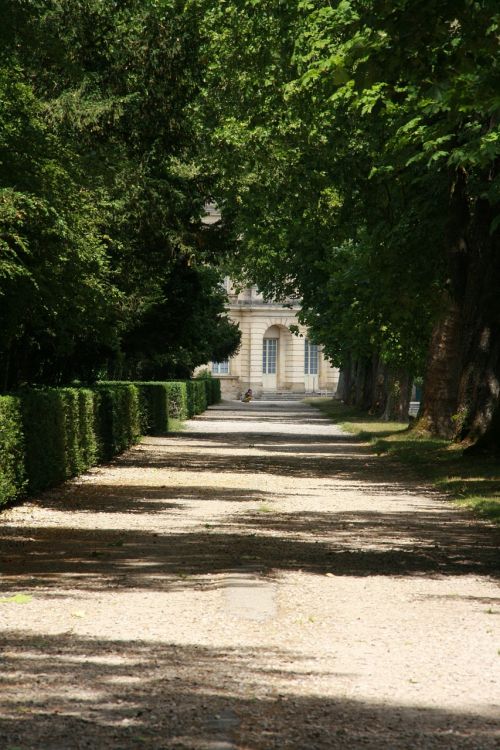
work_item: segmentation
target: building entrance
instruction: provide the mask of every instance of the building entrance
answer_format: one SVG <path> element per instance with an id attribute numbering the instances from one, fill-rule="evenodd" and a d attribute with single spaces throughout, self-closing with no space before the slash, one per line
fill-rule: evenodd
<path id="1" fill-rule="evenodd" d="M 263 365 L 262 369 L 263 375 L 263 391 L 277 391 L 277 385 L 278 353 L 278 338 L 273 338 L 267 337 L 263 339 Z"/>
<path id="2" fill-rule="evenodd" d="M 304 341 L 304 385 L 306 393 L 318 392 L 318 346 L 312 343 L 306 338 Z"/>

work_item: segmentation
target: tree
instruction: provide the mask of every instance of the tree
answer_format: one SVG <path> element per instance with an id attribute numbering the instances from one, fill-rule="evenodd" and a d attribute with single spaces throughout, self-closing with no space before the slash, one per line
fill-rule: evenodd
<path id="1" fill-rule="evenodd" d="M 437 433 L 475 439 L 493 429 L 498 402 L 498 232 L 498 107 L 498 12 L 492 0 L 429 3 L 401 0 L 389 6 L 381 0 L 346 0 L 333 4 L 320 0 L 305 0 L 287 5 L 242 1 L 214 9 L 209 2 L 207 46 L 211 60 L 205 97 L 213 135 L 210 143 L 213 169 L 219 171 L 218 199 L 233 228 L 239 266 L 267 292 L 279 295 L 293 287 L 304 298 L 304 318 L 338 364 L 364 359 L 373 373 L 373 362 L 380 358 L 390 370 L 421 371 L 429 343 L 424 409 L 426 425 Z M 214 95 L 218 85 L 224 95 Z"/>
<path id="2" fill-rule="evenodd" d="M 198 141 L 189 108 L 199 87 L 198 13 L 179 2 L 143 0 L 103 3 L 98 0 L 4 2 L 4 44 L 1 52 L 3 107 L 0 123 L 3 252 L 0 273 L 0 353 L 4 389 L 26 382 L 66 382 L 74 377 L 91 379 L 126 359 L 134 332 L 152 322 L 152 310 L 162 308 L 164 316 L 177 316 L 179 300 L 175 290 L 179 268 L 187 266 L 200 291 L 185 308 L 185 326 L 175 338 L 166 331 L 155 338 L 156 350 L 141 353 L 143 366 L 152 371 L 159 359 L 166 368 L 187 370 L 211 349 L 237 345 L 234 333 L 221 319 L 221 302 L 214 274 L 210 276 L 213 288 L 208 290 L 206 265 L 214 262 L 206 247 L 206 233 L 200 221 L 208 188 L 197 162 Z M 205 329 L 196 324 L 202 313 L 207 316 Z M 211 322 L 214 335 L 205 336 Z"/>

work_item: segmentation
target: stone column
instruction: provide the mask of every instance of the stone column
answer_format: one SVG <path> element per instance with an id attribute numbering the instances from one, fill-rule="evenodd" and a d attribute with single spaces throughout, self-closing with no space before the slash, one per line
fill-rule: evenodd
<path id="1" fill-rule="evenodd" d="M 249 355 L 248 359 L 249 367 L 248 375 L 249 381 L 249 387 L 251 387 L 255 395 L 259 395 L 263 391 L 262 370 L 263 328 L 259 319 L 252 321 L 249 333 Z"/>
<path id="2" fill-rule="evenodd" d="M 304 338 L 296 335 L 290 334 L 289 345 L 289 381 L 291 390 L 295 392 L 302 393 L 305 391 L 304 378 Z"/>

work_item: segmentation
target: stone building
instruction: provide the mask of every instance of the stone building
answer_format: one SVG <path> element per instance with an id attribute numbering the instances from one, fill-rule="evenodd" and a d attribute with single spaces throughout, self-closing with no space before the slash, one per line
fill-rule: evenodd
<path id="1" fill-rule="evenodd" d="M 225 282 L 229 298 L 228 311 L 229 317 L 238 324 L 241 331 L 241 347 L 235 356 L 224 362 L 210 363 L 212 374 L 221 380 L 223 398 L 237 398 L 250 387 L 255 397 L 282 397 L 288 394 L 326 393 L 331 394 L 336 392 L 338 380 L 338 370 L 332 367 L 324 357 L 321 348 L 309 341 L 306 330 L 297 320 L 297 314 L 300 308 L 298 300 L 289 300 L 286 305 L 266 301 L 254 286 L 238 292 L 227 278 Z M 298 335 L 291 332 L 290 327 L 298 330 Z"/>

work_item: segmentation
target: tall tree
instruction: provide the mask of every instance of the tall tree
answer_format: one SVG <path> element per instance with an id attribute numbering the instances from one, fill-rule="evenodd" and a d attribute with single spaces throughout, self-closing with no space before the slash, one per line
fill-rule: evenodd
<path id="1" fill-rule="evenodd" d="M 303 316 L 336 362 L 345 366 L 350 360 L 381 358 L 391 370 L 422 371 L 429 341 L 424 413 L 426 423 L 434 432 L 473 440 L 496 431 L 499 387 L 498 354 L 498 205 L 499 101 L 498 10 L 493 0 L 464 0 L 440 3 L 400 0 L 389 5 L 383 0 L 305 0 L 284 4 L 239 1 L 207 10 L 210 66 L 205 97 L 212 131 L 211 162 L 219 172 L 219 200 L 233 229 L 241 267 L 269 293 L 281 294 L 293 287 L 305 299 Z M 216 97 L 216 84 L 224 93 Z"/>
<path id="2" fill-rule="evenodd" d="M 133 332 L 152 319 L 159 304 L 176 316 L 180 302 L 175 286 L 177 270 L 188 263 L 199 291 L 184 302 L 184 319 L 192 322 L 188 341 L 167 331 L 155 337 L 157 351 L 148 350 L 152 363 L 170 354 L 170 369 L 187 370 L 207 357 L 207 340 L 217 349 L 225 345 L 228 354 L 237 345 L 238 335 L 221 317 L 221 300 L 215 283 L 208 289 L 204 265 L 214 260 L 204 248 L 206 232 L 200 221 L 208 188 L 197 164 L 198 139 L 189 108 L 199 87 L 198 14 L 182 2 L 147 0 L 103 3 L 99 0 L 4 0 L 4 44 L 1 50 L 3 107 L 0 122 L 2 213 L 3 264 L 0 268 L 0 313 L 2 317 L 0 348 L 4 388 L 24 382 L 63 382 L 75 377 L 94 378 L 107 362 L 126 359 Z M 195 324 L 202 310 L 212 320 L 211 338 Z"/>

